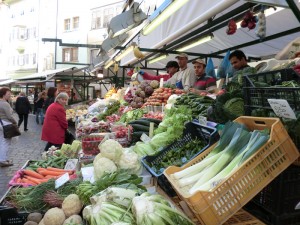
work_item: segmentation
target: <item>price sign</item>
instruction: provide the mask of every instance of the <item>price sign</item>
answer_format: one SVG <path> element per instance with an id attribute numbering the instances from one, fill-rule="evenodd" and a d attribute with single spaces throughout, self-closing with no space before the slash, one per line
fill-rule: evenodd
<path id="1" fill-rule="evenodd" d="M 81 167 L 82 178 L 83 176 L 83 181 L 90 181 L 92 184 L 94 181 L 94 167 L 83 167 L 82 169 Z"/>
<path id="2" fill-rule="evenodd" d="M 199 124 L 204 125 L 206 126 L 207 124 L 207 118 L 203 116 L 200 116 L 199 114 L 198 121 L 199 119 Z"/>
<path id="3" fill-rule="evenodd" d="M 56 189 L 63 185 L 64 184 L 68 181 L 70 180 L 69 174 L 67 173 L 65 173 L 65 174 L 58 178 L 55 182 L 55 187 Z"/>
<path id="4" fill-rule="evenodd" d="M 78 163 L 78 159 L 68 159 L 64 168 L 66 170 L 76 170 Z"/>
<path id="5" fill-rule="evenodd" d="M 158 87 L 162 88 L 163 86 L 163 78 L 160 78 L 160 86 Z"/>
<path id="6" fill-rule="evenodd" d="M 275 114 L 279 117 L 287 118 L 292 119 L 296 119 L 295 113 L 294 112 L 287 101 L 282 99 L 268 99 L 268 101 Z"/>
<path id="7" fill-rule="evenodd" d="M 144 132 L 140 138 L 144 143 L 147 143 L 151 141 L 151 139 L 148 135 L 147 136 Z"/>

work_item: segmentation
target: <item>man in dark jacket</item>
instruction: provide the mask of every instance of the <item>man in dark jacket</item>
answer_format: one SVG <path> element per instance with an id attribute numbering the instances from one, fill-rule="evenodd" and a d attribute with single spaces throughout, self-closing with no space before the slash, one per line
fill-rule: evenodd
<path id="1" fill-rule="evenodd" d="M 20 92 L 19 96 L 16 101 L 16 111 L 19 117 L 18 126 L 19 128 L 23 121 L 24 119 L 24 131 L 27 131 L 28 115 L 31 111 L 31 108 L 30 103 L 27 97 L 26 97 L 24 92 Z"/>

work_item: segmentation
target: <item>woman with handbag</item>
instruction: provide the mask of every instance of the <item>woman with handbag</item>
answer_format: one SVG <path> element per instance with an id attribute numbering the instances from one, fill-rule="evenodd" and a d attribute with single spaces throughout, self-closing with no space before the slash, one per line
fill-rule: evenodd
<path id="1" fill-rule="evenodd" d="M 3 126 L 10 124 L 17 124 L 16 120 L 13 117 L 13 110 L 8 102 L 9 101 L 11 96 L 11 92 L 9 88 L 5 87 L 1 87 L 3 88 L 0 88 L 0 117 L 1 121 L 0 130 L 0 167 L 12 166 L 13 164 L 12 162 L 8 160 L 8 150 L 11 143 L 11 138 L 4 138 Z"/>
<path id="2" fill-rule="evenodd" d="M 65 133 L 68 127 L 68 123 L 66 117 L 65 105 L 67 104 L 69 97 L 67 93 L 63 92 L 57 95 L 55 99 L 55 102 L 50 105 L 47 110 L 45 116 L 44 123 L 42 129 L 42 134 L 41 139 L 44 141 L 48 141 L 44 150 L 47 151 L 53 145 L 60 149 L 61 145 L 65 142 Z"/>

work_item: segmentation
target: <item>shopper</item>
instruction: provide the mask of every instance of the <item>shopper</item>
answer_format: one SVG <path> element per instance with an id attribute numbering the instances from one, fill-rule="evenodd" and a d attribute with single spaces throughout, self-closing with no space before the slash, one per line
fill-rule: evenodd
<path id="1" fill-rule="evenodd" d="M 2 121 L 3 125 L 13 124 L 17 124 L 16 120 L 13 117 L 13 110 L 8 102 L 9 101 L 11 96 L 11 92 L 9 88 L 5 87 L 1 87 L 3 88 L 0 88 L 0 118 Z M 9 160 L 8 159 L 8 150 L 11 143 L 11 139 L 5 138 L 4 139 L 3 128 L 1 124 L 0 126 L 0 167 L 4 167 L 11 166 L 14 164 Z"/>
<path id="2" fill-rule="evenodd" d="M 43 124 L 44 118 L 44 112 L 43 108 L 46 96 L 45 92 L 41 92 L 38 94 L 38 98 L 36 102 L 36 123 L 39 124 L 39 123 Z"/>
<path id="3" fill-rule="evenodd" d="M 45 151 L 46 151 L 53 145 L 59 148 L 60 148 L 63 143 L 64 143 L 65 137 L 65 133 L 68 127 L 68 123 L 66 119 L 65 105 L 67 104 L 69 97 L 67 93 L 63 92 L 57 95 L 54 103 L 49 106 L 46 112 L 44 122 L 42 129 L 42 134 L 41 138 L 43 141 L 47 141 L 46 148 L 45 146 Z"/>
<path id="4" fill-rule="evenodd" d="M 17 98 L 15 108 L 16 106 L 16 111 L 19 117 L 18 126 L 19 128 L 24 120 L 24 131 L 26 131 L 28 130 L 27 126 L 28 122 L 28 115 L 31 111 L 31 108 L 30 103 L 27 97 L 26 97 L 24 92 L 20 92 L 18 97 Z"/>
<path id="5" fill-rule="evenodd" d="M 47 91 L 47 97 L 44 104 L 44 113 L 46 113 L 46 111 L 51 104 L 54 103 L 56 97 L 58 93 L 58 91 L 56 87 L 49 87 Z"/>
<path id="6" fill-rule="evenodd" d="M 199 59 L 195 60 L 191 63 L 195 66 L 194 67 L 196 77 L 196 81 L 193 88 L 197 90 L 206 90 L 216 87 L 216 79 L 213 77 L 207 76 L 205 72 L 206 64 L 203 60 Z"/>
<path id="7" fill-rule="evenodd" d="M 173 75 L 170 79 L 166 81 L 166 84 L 173 85 L 180 89 L 189 90 L 189 88 L 193 87 L 193 86 L 195 82 L 196 78 L 194 74 L 193 70 L 187 67 L 188 59 L 188 55 L 184 53 L 182 53 L 177 56 L 176 57 L 177 60 L 180 68 L 180 70 Z"/>
<path id="8" fill-rule="evenodd" d="M 144 80 L 155 80 L 160 81 L 161 78 L 163 78 L 163 81 L 166 81 L 170 79 L 175 73 L 179 71 L 179 66 L 177 62 L 175 61 L 169 61 L 166 66 L 167 74 L 161 75 L 152 75 L 148 73 L 141 70 L 139 72 L 143 77 Z"/>
<path id="9" fill-rule="evenodd" d="M 229 59 L 231 64 L 234 69 L 234 71 L 232 81 L 238 82 L 238 83 L 242 84 L 242 77 L 245 75 L 254 74 L 256 73 L 256 69 L 252 67 L 249 66 L 247 62 L 246 56 L 243 51 L 239 50 L 236 50 L 229 55 Z"/>

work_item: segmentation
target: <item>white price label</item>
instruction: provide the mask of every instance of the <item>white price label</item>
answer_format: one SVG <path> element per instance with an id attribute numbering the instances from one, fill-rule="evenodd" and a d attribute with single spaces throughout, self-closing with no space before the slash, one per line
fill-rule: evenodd
<path id="1" fill-rule="evenodd" d="M 68 159 L 64 168 L 66 170 L 76 170 L 76 169 L 78 163 L 78 159 Z"/>
<path id="2" fill-rule="evenodd" d="M 199 122 L 199 124 L 204 125 L 206 126 L 207 124 L 207 118 L 203 116 L 199 116 L 198 118 Z"/>
<path id="3" fill-rule="evenodd" d="M 151 138 L 147 135 L 144 133 L 143 133 L 140 139 L 145 143 L 147 143 L 151 141 Z"/>
<path id="4" fill-rule="evenodd" d="M 129 92 L 130 88 L 131 87 L 127 87 L 126 92 L 125 90 L 125 95 Z"/>
<path id="5" fill-rule="evenodd" d="M 160 78 L 160 86 L 158 87 L 162 88 L 163 86 L 163 81 L 164 83 L 163 78 Z"/>
<path id="6" fill-rule="evenodd" d="M 90 181 L 92 184 L 94 181 L 94 167 L 83 167 L 82 169 L 81 167 L 81 172 L 83 179 L 83 181 Z"/>
<path id="7" fill-rule="evenodd" d="M 65 173 L 65 174 L 58 178 L 55 182 L 55 187 L 56 189 L 63 185 L 64 184 L 68 181 L 70 180 L 69 174 L 67 173 Z"/>
<path id="8" fill-rule="evenodd" d="M 268 101 L 275 114 L 279 117 L 287 118 L 292 119 L 296 119 L 295 113 L 294 112 L 287 101 L 282 99 L 268 99 Z"/>

